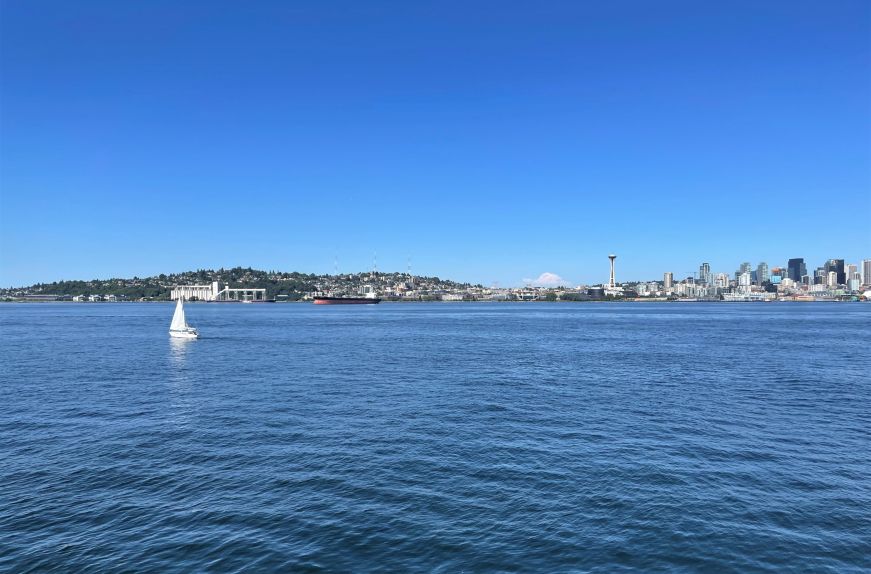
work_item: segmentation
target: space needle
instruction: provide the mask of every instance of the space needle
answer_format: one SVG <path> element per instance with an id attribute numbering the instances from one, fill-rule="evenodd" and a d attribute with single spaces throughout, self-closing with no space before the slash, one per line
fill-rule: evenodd
<path id="1" fill-rule="evenodd" d="M 610 276 L 609 283 L 608 287 L 612 289 L 616 288 L 615 274 L 615 270 L 614 263 L 617 256 L 611 253 L 608 257 L 610 261 Z"/>

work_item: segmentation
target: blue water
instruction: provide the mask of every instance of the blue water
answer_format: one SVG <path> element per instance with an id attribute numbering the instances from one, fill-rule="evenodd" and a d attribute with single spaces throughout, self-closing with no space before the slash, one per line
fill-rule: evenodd
<path id="1" fill-rule="evenodd" d="M 173 341 L 167 335 L 171 304 L 71 304 L 0 304 L 0 570 L 20 572 L 369 571 L 398 572 L 861 572 L 871 568 L 871 304 L 388 304 L 354 307 L 300 305 L 187 305 L 188 319 L 202 331 L 200 341 Z"/>

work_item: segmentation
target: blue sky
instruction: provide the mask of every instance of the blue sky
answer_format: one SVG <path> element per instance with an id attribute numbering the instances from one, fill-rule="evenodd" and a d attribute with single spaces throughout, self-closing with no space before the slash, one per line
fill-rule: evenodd
<path id="1" fill-rule="evenodd" d="M 410 256 L 414 273 L 511 286 L 549 271 L 572 283 L 607 281 L 609 251 L 617 254 L 618 280 L 657 278 L 666 270 L 682 276 L 707 260 L 715 271 L 733 272 L 741 261 L 781 263 L 803 256 L 813 268 L 827 258 L 871 259 L 871 2 L 636 2 L 41 2 L 4 0 L 0 12 L 0 286 L 62 279 L 129 276 L 233 265 L 332 273 L 336 255 L 342 272 L 370 269 L 376 250 L 379 270 L 404 270 Z"/>

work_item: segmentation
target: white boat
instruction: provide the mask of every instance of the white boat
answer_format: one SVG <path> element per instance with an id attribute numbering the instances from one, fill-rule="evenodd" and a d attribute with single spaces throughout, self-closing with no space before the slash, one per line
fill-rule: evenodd
<path id="1" fill-rule="evenodd" d="M 186 321 L 182 298 L 178 298 L 175 310 L 170 327 L 169 332 L 170 336 L 177 338 L 194 339 L 198 338 L 198 333 L 196 329 L 188 325 Z"/>

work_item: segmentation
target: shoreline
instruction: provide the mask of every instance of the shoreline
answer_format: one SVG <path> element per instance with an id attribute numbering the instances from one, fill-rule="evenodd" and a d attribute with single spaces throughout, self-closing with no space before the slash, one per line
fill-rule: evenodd
<path id="1" fill-rule="evenodd" d="M 788 303 L 867 303 L 871 300 L 853 299 L 777 299 L 766 301 L 687 300 L 683 299 L 677 299 L 671 300 L 638 298 L 636 299 L 547 301 L 540 300 L 524 301 L 492 301 L 482 300 L 460 301 L 418 300 L 383 300 L 378 304 L 412 304 L 416 303 L 429 304 L 590 304 L 635 303 L 645 304 L 662 303 L 684 303 L 717 304 L 732 303 L 743 304 Z M 10 299 L 0 300 L 0 304 L 12 304 L 16 303 L 39 304 L 101 305 L 134 304 L 165 304 L 174 303 L 174 300 L 132 301 L 78 301 L 56 300 Z M 275 301 L 257 302 L 258 305 L 267 304 L 291 305 L 300 304 L 314 305 L 311 300 L 300 300 L 298 301 Z M 210 305 L 219 303 L 210 301 L 185 301 L 186 305 Z"/>

